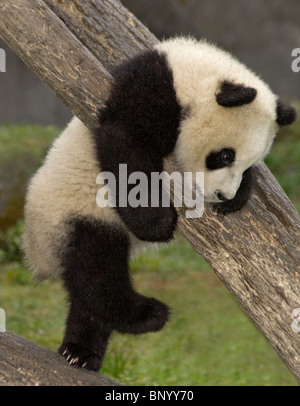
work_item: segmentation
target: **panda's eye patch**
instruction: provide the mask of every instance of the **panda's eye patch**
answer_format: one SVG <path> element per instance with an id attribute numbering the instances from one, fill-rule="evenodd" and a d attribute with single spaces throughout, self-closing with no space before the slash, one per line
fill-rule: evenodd
<path id="1" fill-rule="evenodd" d="M 230 165 L 234 162 L 235 158 L 235 152 L 233 149 L 227 148 L 217 152 L 212 152 L 207 156 L 206 161 L 206 165 L 207 169 L 211 170 L 215 170 L 220 169 L 226 167 Z"/>

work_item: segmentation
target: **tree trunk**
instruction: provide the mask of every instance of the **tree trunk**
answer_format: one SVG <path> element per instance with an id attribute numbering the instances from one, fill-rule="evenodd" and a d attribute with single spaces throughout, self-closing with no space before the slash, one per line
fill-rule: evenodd
<path id="1" fill-rule="evenodd" d="M 72 367 L 57 353 L 43 348 L 23 338 L 9 332 L 2 332 L 0 335 L 0 385 L 19 386 L 114 386 L 119 385 L 97 373 L 80 368 Z"/>
<path id="2" fill-rule="evenodd" d="M 201 219 L 185 219 L 184 208 L 179 210 L 179 229 L 197 250 L 212 266 L 216 273 L 265 335 L 300 383 L 300 335 L 295 328 L 296 316 L 292 316 L 293 309 L 300 308 L 300 274 L 299 270 L 300 256 L 300 217 L 266 166 L 262 164 L 257 167 L 257 184 L 253 196 L 245 209 L 238 213 L 224 217 L 218 216 L 208 207 Z M 150 47 L 158 41 L 116 0 L 95 1 L 91 0 L 44 0 L 17 0 L 12 1 L 6 0 L 1 4 L 0 23 L 2 38 L 57 95 L 90 129 L 94 127 L 97 107 L 102 105 L 107 96 L 112 78 L 108 72 L 113 65 L 143 49 Z M 169 170 L 175 169 L 170 159 Z"/>
<path id="3" fill-rule="evenodd" d="M 65 23 L 68 28 L 103 65 L 109 72 L 118 63 L 152 46 L 158 42 L 154 35 L 145 27 L 125 8 L 117 1 L 103 0 L 99 1 L 67 0 L 45 0 L 45 2 L 60 19 Z"/>

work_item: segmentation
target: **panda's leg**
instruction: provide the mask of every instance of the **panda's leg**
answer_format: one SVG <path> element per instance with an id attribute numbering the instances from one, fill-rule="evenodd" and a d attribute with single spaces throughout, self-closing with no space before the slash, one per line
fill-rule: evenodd
<path id="1" fill-rule="evenodd" d="M 68 222 L 69 232 L 68 242 L 61 255 L 64 272 L 63 276 L 66 288 L 69 294 L 70 308 L 64 340 L 59 352 L 71 363 L 89 369 L 98 370 L 101 366 L 111 333 L 115 330 L 127 333 L 138 334 L 161 330 L 168 318 L 169 310 L 167 306 L 155 299 L 144 297 L 133 290 L 129 273 L 129 256 L 130 242 L 128 236 L 118 227 L 90 219 L 75 218 Z"/>

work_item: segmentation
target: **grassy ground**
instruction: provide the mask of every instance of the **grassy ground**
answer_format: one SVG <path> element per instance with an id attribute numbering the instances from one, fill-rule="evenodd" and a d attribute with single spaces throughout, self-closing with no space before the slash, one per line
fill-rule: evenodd
<path id="1" fill-rule="evenodd" d="M 115 334 L 111 342 L 103 368 L 103 373 L 125 384 L 146 385 L 296 385 L 295 381 L 261 334 L 248 319 L 206 263 L 180 235 L 176 243 L 157 252 L 148 253 L 132 263 L 133 280 L 138 291 L 166 302 L 172 309 L 172 317 L 168 324 L 161 332 L 137 337 Z M 0 237 L 0 307 L 6 311 L 7 329 L 21 335 L 50 349 L 56 350 L 62 339 L 67 308 L 63 289 L 59 282 L 36 285 L 27 269 L 23 265 L 18 250 L 24 222 L 20 221 Z M 300 208 L 299 170 L 300 154 L 300 129 L 295 126 L 293 131 L 286 132 L 280 136 L 267 162 L 297 207 Z M 0 130 L 0 158 L 7 151 L 14 155 L 13 144 L 24 153 L 18 153 L 19 160 L 32 152 L 31 169 L 38 165 L 49 141 L 57 133 L 57 129 L 53 128 L 2 126 Z"/>

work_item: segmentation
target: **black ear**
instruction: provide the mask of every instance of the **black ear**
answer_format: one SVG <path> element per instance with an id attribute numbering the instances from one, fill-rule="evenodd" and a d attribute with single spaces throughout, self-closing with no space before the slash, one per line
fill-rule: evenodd
<path id="1" fill-rule="evenodd" d="M 216 100 L 218 104 L 224 107 L 235 107 L 244 105 L 249 104 L 255 99 L 257 94 L 257 90 L 253 88 L 246 87 L 242 84 L 235 84 L 228 81 L 224 81 L 221 87 L 221 91 L 216 96 Z"/>
<path id="2" fill-rule="evenodd" d="M 296 119 L 297 118 L 297 114 L 296 109 L 292 107 L 284 104 L 281 100 L 277 100 L 277 108 L 276 112 L 277 114 L 277 118 L 276 122 L 281 126 L 289 125 L 293 123 Z"/>

